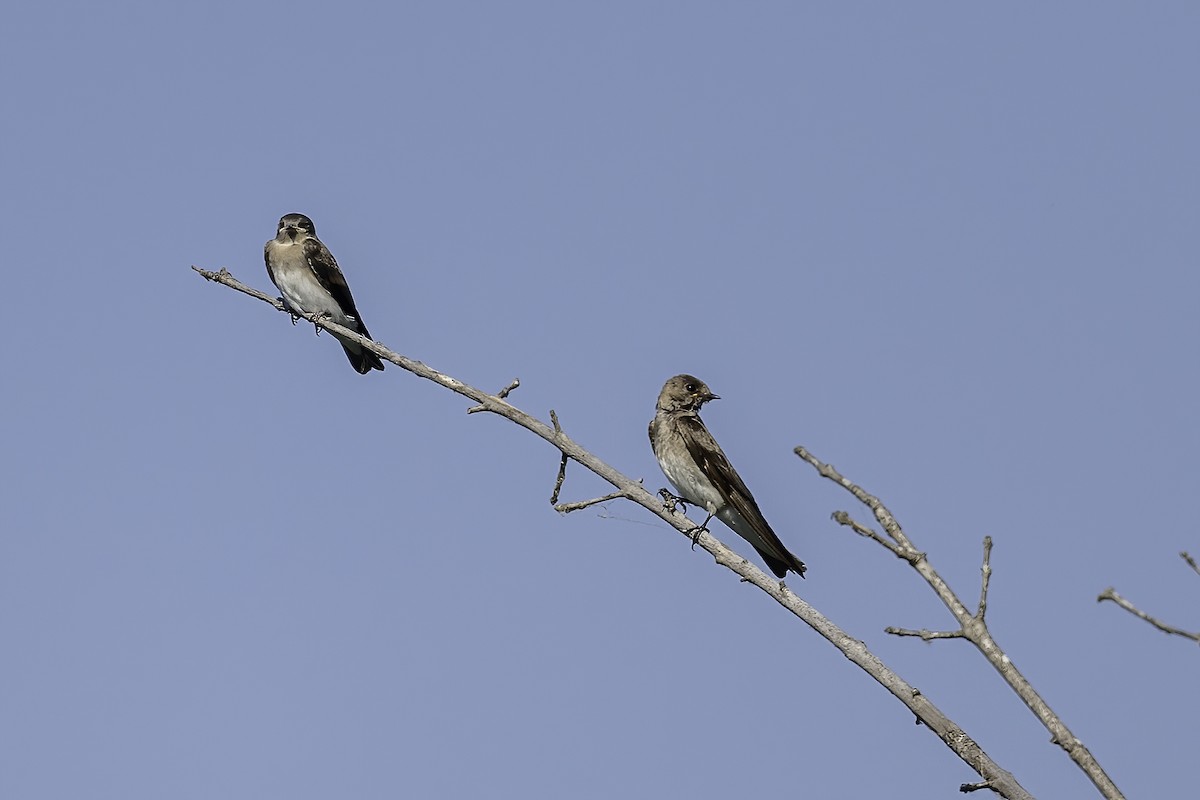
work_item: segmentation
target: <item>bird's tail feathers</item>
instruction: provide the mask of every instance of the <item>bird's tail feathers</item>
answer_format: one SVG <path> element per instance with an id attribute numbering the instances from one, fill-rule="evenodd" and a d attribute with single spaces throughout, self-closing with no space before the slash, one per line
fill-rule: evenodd
<path id="1" fill-rule="evenodd" d="M 349 361 L 357 372 L 364 375 L 373 370 L 383 371 L 384 367 L 380 358 L 374 353 L 361 347 L 356 342 L 340 341 Z"/>

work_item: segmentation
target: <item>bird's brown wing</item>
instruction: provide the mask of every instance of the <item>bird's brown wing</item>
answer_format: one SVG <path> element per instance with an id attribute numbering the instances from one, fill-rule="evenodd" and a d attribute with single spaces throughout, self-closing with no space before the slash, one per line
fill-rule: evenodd
<path id="1" fill-rule="evenodd" d="M 717 489 L 725 500 L 751 527 L 765 546 L 759 551 L 765 558 L 775 560 L 780 568 L 790 569 L 802 576 L 806 568 L 803 562 L 789 551 L 772 529 L 759 508 L 752 494 L 700 418 L 695 415 L 681 415 L 678 419 L 681 431 L 689 453 L 704 474 Z M 777 564 L 768 564 L 782 578 L 782 570 L 776 568 Z"/>
<path id="2" fill-rule="evenodd" d="M 310 237 L 303 242 L 304 254 L 310 268 L 322 287 L 327 290 L 345 313 L 354 317 L 358 324 L 358 333 L 371 338 L 365 327 L 357 310 L 350 290 L 342 272 L 331 252 L 317 239 Z"/>

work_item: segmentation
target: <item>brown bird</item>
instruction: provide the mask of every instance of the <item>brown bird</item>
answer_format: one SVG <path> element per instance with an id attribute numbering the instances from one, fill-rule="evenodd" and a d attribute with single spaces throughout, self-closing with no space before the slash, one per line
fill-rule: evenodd
<path id="1" fill-rule="evenodd" d="M 709 515 L 704 524 L 714 515 L 753 546 L 773 573 L 782 580 L 789 569 L 803 578 L 807 566 L 786 548 L 764 518 L 753 496 L 699 416 L 699 410 L 706 401 L 719 399 L 704 382 L 691 375 L 683 374 L 669 378 L 658 397 L 655 416 L 649 426 L 649 436 L 654 453 L 663 472 L 683 500 L 706 510 Z"/>
<path id="2" fill-rule="evenodd" d="M 280 218 L 276 237 L 265 243 L 264 256 L 269 277 L 281 292 L 285 305 L 298 314 L 320 314 L 368 338 L 372 338 L 360 317 L 345 279 L 332 254 L 317 237 L 313 221 L 303 214 L 293 213 Z M 352 365 L 361 375 L 373 370 L 383 370 L 383 364 L 377 355 L 361 347 L 358 343 L 335 335 Z"/>

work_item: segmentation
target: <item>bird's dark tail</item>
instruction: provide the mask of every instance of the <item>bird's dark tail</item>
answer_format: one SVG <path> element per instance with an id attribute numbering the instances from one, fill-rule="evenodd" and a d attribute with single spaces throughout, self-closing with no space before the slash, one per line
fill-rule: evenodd
<path id="1" fill-rule="evenodd" d="M 374 369 L 382 371 L 384 367 L 380 358 L 372 352 L 359 346 L 357 343 L 339 339 L 350 362 L 357 372 L 364 375 Z M 351 319 L 358 324 L 350 326 L 367 339 L 374 339 L 360 319 Z"/>
<path id="2" fill-rule="evenodd" d="M 361 374 L 366 374 L 372 370 L 384 370 L 383 363 L 377 355 L 352 343 L 350 344 L 343 343 L 344 350 L 349 361 L 356 371 Z"/>
<path id="3" fill-rule="evenodd" d="M 804 579 L 807 567 L 801 560 L 788 551 L 785 551 L 788 557 L 787 561 L 782 560 L 757 548 L 756 549 L 774 575 L 781 580 L 785 578 L 787 571 L 791 570 Z"/>

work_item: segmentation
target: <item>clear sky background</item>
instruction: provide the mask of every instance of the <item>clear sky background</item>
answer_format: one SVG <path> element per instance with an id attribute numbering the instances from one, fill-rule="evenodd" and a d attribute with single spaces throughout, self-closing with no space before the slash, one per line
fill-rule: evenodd
<path id="1" fill-rule="evenodd" d="M 645 434 L 665 378 L 693 371 L 723 397 L 703 414 L 783 539 L 811 568 L 790 585 L 930 697 L 1039 798 L 1095 797 L 1092 786 L 978 654 L 964 643 L 889 639 L 884 626 L 950 628 L 950 617 L 910 568 L 829 520 L 837 508 L 868 516 L 791 453 L 801 443 L 883 498 L 964 599 L 977 597 L 982 536 L 995 537 L 990 621 L 997 640 L 1131 798 L 1173 797 L 1192 790 L 1197 737 L 1196 649 L 1094 599 L 1109 584 L 1160 617 L 1200 629 L 1200 581 L 1176 555 L 1200 550 L 1195 515 L 1197 423 L 1200 6 L 1193 3 L 519 3 L 23 3 L 7 9 L 0 37 L 4 92 L 0 206 L 6 284 L 0 521 L 0 797 L 30 799 L 735 797 L 948 798 L 975 776 L 903 708 L 815 634 L 644 510 L 619 502 L 560 518 L 547 503 L 559 457 L 535 437 L 398 368 L 359 377 L 333 341 L 247 297 L 201 280 L 188 266 L 221 267 L 272 293 L 260 253 L 282 213 L 306 212 L 343 267 L 369 329 L 387 346 L 493 392 L 519 376 L 513 403 L 545 419 L 553 407 L 574 439 L 653 490 L 664 485 Z M 584 500 L 608 488 L 572 467 L 563 498 Z M 718 524 L 715 535 L 751 558 L 751 548 Z"/>

